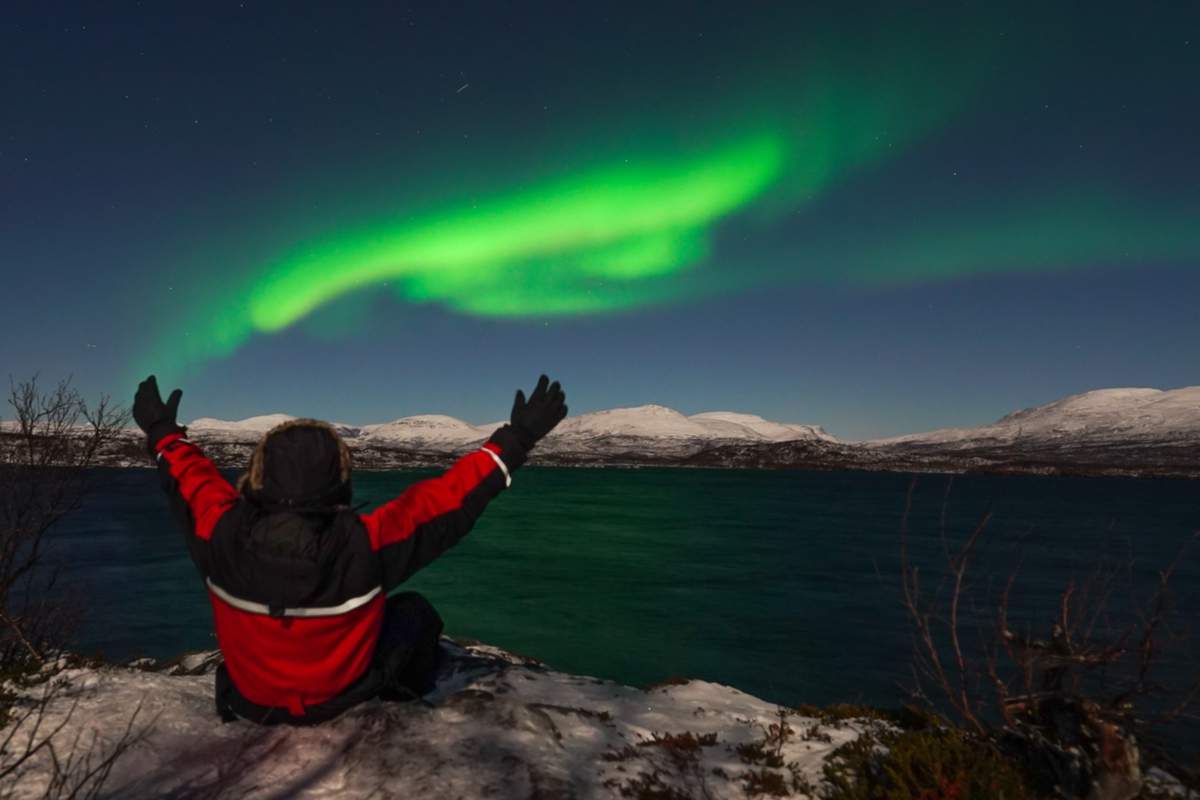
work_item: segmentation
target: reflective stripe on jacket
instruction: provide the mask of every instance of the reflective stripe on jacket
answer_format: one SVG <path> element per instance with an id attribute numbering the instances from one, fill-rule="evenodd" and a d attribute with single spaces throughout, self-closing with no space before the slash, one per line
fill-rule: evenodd
<path id="1" fill-rule="evenodd" d="M 247 699 L 264 706 L 287 707 L 294 715 L 335 696 L 366 672 L 375 651 L 387 593 L 466 536 L 490 500 L 511 483 L 511 472 L 522 464 L 526 454 L 508 425 L 500 427 L 480 450 L 465 455 L 442 475 L 413 484 L 397 497 L 367 515 L 343 507 L 326 512 L 265 510 L 238 492 L 195 444 L 175 433 L 158 442 L 159 472 L 173 512 L 186 534 L 188 548 L 208 587 L 218 641 L 232 682 Z"/>

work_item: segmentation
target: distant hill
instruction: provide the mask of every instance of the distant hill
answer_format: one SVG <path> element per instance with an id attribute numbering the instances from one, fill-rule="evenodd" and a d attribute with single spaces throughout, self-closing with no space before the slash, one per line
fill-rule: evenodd
<path id="1" fill-rule="evenodd" d="M 593 465 L 896 470 L 901 471 L 1053 473 L 1200 477 L 1200 386 L 1165 391 L 1145 388 L 1100 389 L 1012 413 L 987 426 L 954 428 L 861 442 L 842 442 L 815 425 L 770 421 L 754 415 L 723 410 L 687 415 L 657 404 L 613 409 L 569 417 L 533 451 L 532 464 L 583 466 Z M 418 415 L 365 426 L 334 424 L 354 452 L 359 468 L 380 469 L 441 465 L 482 444 L 502 422 L 476 425 L 445 415 Z M 293 418 L 281 413 L 233 421 L 202 418 L 190 422 L 188 433 L 220 463 L 234 468 L 244 465 L 257 441 L 272 427 Z M 121 446 L 105 456 L 108 464 L 146 465 L 135 430 Z"/>

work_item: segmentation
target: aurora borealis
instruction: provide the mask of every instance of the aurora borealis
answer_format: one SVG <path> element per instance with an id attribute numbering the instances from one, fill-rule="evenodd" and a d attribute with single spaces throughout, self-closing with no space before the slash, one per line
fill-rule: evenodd
<path id="1" fill-rule="evenodd" d="M 933 87 L 912 80 L 918 64 L 910 53 L 889 51 L 868 61 L 894 76 L 876 86 L 865 82 L 859 69 L 825 53 L 791 69 L 792 86 L 776 78 L 751 85 L 763 95 L 748 103 L 731 96 L 711 98 L 717 113 L 689 133 L 696 141 L 681 145 L 678 136 L 650 135 L 643 141 L 610 148 L 611 153 L 581 168 L 554 171 L 533 180 L 499 179 L 468 201 L 458 196 L 433 209 L 404 209 L 371 222 L 355 220 L 318 239 L 291 242 L 280 257 L 247 270 L 234 295 L 204 308 L 210 324 L 201 324 L 187 351 L 197 359 L 228 355 L 252 335 L 277 333 L 345 294 L 387 288 L 404 303 L 434 303 L 464 315 L 514 318 L 593 315 L 676 301 L 711 291 L 695 284 L 684 272 L 716 257 L 712 242 L 717 226 L 751 212 L 770 222 L 806 204 L 849 171 L 911 141 L 962 101 L 963 80 Z M 727 284 L 753 286 L 758 279 L 729 270 Z"/>
<path id="2" fill-rule="evenodd" d="M 474 388 L 512 383 L 509 372 L 556 370 L 575 385 L 580 410 L 655 401 L 691 412 L 723 407 L 823 425 L 850 437 L 981 422 L 1017 407 L 1100 386 L 1195 384 L 1200 328 L 1184 302 L 1200 288 L 1200 174 L 1195 11 L 1152 11 L 1133 21 L 1065 6 L 1032 16 L 983 4 L 901 13 L 881 5 L 805 8 L 513 11 L 475 7 L 336 13 L 316 8 L 290 18 L 232 3 L 203 19 L 151 14 L 32 11 L 5 24 L 8 107 L 23 111 L 6 125 L 0 158 L 6 285 L 16 289 L 2 303 L 13 332 L 60 318 L 32 347 L 11 332 L 0 345 L 11 372 L 73 372 L 87 388 L 120 394 L 122 384 L 146 369 L 185 385 L 195 415 L 236 417 L 279 410 L 363 422 L 429 411 L 481 421 L 498 415 Z"/>
<path id="3" fill-rule="evenodd" d="M 612 167 L 423 220 L 404 221 L 397 229 L 373 230 L 311 250 L 281 264 L 252 299 L 251 321 L 259 330 L 274 331 L 291 324 L 326 300 L 354 288 L 399 278 L 401 296 L 415 300 L 440 300 L 461 311 L 486 314 L 584 313 L 604 309 L 610 304 L 579 286 L 589 279 L 619 281 L 666 275 L 707 256 L 706 227 L 755 198 L 778 177 L 785 156 L 781 140 L 766 136 L 743 141 L 698 159 Z"/>

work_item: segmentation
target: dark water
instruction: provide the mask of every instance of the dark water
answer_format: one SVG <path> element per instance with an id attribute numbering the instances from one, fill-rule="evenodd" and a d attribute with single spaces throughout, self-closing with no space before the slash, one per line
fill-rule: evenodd
<path id="1" fill-rule="evenodd" d="M 911 477 L 891 474 L 693 470 L 531 469 L 522 470 L 510 491 L 496 500 L 467 539 L 407 585 L 428 595 L 446 618 L 448 633 L 487 641 L 549 662 L 554 667 L 642 685 L 678 674 L 724 682 L 777 702 L 851 701 L 894 705 L 902 696 L 897 684 L 910 682 L 910 631 L 899 598 L 899 541 Z M 969 532 L 989 509 L 992 514 L 971 595 L 986 617 L 997 583 L 1016 563 L 1015 541 L 1023 536 L 1021 569 L 1014 593 L 1014 621 L 1044 623 L 1054 614 L 1056 595 L 1073 576 L 1080 580 L 1106 554 L 1134 564 L 1112 602 L 1117 620 L 1128 617 L 1130 591 L 1146 600 L 1158 573 L 1200 525 L 1200 484 L 1186 481 L 1025 477 L 920 477 L 913 492 L 908 526 L 913 557 L 931 588 L 939 565 L 941 519 L 952 540 Z M 207 598 L 150 471 L 107 471 L 95 496 L 54 537 L 55 552 L 65 567 L 59 583 L 84 599 L 83 646 L 116 658 L 214 647 Z M 1200 546 L 1185 557 L 1174 580 L 1179 608 L 1197 635 L 1167 649 L 1167 672 L 1174 681 L 1194 675 L 1200 659 Z M 358 499 L 381 504 L 427 471 L 356 475 Z"/>

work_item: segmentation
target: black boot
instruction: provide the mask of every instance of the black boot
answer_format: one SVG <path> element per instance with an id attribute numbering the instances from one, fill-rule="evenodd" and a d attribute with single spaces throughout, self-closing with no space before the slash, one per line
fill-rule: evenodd
<path id="1" fill-rule="evenodd" d="M 232 695 L 235 691 L 225 666 L 222 662 L 217 668 L 215 675 L 215 703 L 217 713 L 223 723 L 235 722 L 238 718 L 233 709 L 232 700 Z"/>
<path id="2" fill-rule="evenodd" d="M 384 700 L 399 700 L 414 699 L 430 692 L 435 686 L 440 651 L 439 644 L 444 625 L 440 615 L 423 596 L 415 592 L 402 592 L 388 599 L 375 656 L 375 668 L 383 678 L 379 697 Z"/>

